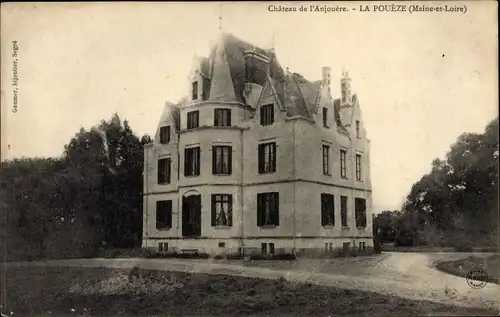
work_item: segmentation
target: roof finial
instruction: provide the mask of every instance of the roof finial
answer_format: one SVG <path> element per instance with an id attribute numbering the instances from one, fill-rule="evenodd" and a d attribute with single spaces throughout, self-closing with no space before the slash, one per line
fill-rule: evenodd
<path id="1" fill-rule="evenodd" d="M 343 78 L 347 78 L 349 77 L 348 72 L 345 66 L 345 64 L 342 68 L 342 76 Z"/>

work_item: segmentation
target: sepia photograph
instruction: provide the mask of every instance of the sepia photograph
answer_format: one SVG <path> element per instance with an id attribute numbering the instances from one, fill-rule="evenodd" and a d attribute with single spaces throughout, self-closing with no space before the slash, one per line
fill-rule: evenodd
<path id="1" fill-rule="evenodd" d="M 1 8 L 0 316 L 205 316 L 500 316 L 500 273 L 498 47 L 497 1 L 412 1 L 208 2 L 3 2 Z"/>

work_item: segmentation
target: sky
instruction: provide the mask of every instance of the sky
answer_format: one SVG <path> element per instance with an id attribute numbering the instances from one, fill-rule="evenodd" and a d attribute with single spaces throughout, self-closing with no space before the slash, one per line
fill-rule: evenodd
<path id="1" fill-rule="evenodd" d="M 339 96 L 341 71 L 344 66 L 352 79 L 353 90 L 358 96 L 366 129 L 371 142 L 371 171 L 374 212 L 400 208 L 412 185 L 430 170 L 431 162 L 435 157 L 444 157 L 450 145 L 464 132 L 482 132 L 487 123 L 498 116 L 497 35 L 497 2 L 446 2 L 468 8 L 465 14 L 446 12 L 373 12 L 375 2 L 321 3 L 330 6 L 345 6 L 350 12 L 273 12 L 269 10 L 270 3 L 109 3 L 74 3 L 2 4 L 1 21 L 2 79 L 2 159 L 17 157 L 56 156 L 62 154 L 64 146 L 81 127 L 89 128 L 117 112 L 122 119 L 127 119 L 137 135 L 154 134 L 165 102 L 176 102 L 187 93 L 189 72 L 195 56 L 206 56 L 219 31 L 219 24 L 227 32 L 263 48 L 274 47 L 280 64 L 310 80 L 320 80 L 322 65 L 332 68 L 332 92 L 335 98 Z M 13 41 L 17 41 L 17 63 L 18 89 L 17 112 L 13 112 Z M 280 3 L 276 5 L 300 8 L 301 4 L 308 6 L 313 3 Z M 371 12 L 359 12 L 360 3 L 372 8 Z M 430 6 L 439 3 L 425 2 Z"/>

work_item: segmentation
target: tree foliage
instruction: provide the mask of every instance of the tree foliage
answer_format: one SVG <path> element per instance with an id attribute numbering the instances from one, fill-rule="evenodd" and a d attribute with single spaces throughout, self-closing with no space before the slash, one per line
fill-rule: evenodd
<path id="1" fill-rule="evenodd" d="M 6 213 L 1 222 L 0 227 L 7 234 L 6 248 L 2 249 L 10 259 L 77 256 L 91 256 L 101 247 L 118 248 L 140 246 L 142 229 L 142 192 L 143 150 L 141 141 L 132 131 L 127 121 L 122 122 L 116 113 L 110 120 L 102 122 L 88 130 L 81 128 L 65 147 L 63 155 L 57 158 L 24 158 L 1 162 L 1 185 L 2 211 Z M 143 140 L 150 140 L 149 136 L 143 136 Z"/>
<path id="2" fill-rule="evenodd" d="M 412 186 L 402 209 L 402 214 L 395 215 L 395 232 L 394 240 L 397 244 L 408 245 L 423 244 L 472 245 L 476 244 L 481 246 L 495 244 L 498 238 L 498 165 L 499 148 L 498 131 L 499 122 L 497 118 L 487 125 L 484 133 L 463 133 L 451 147 L 444 160 L 436 159 L 432 162 L 432 170 Z M 376 218 L 379 223 L 383 223 L 388 216 L 382 213 Z M 385 224 L 381 232 L 384 237 L 392 225 Z"/>

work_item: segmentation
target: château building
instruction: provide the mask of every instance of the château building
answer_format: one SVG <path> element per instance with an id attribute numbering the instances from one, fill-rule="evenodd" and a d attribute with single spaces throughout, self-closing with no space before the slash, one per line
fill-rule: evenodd
<path id="1" fill-rule="evenodd" d="M 207 58 L 196 59 L 189 76 L 189 96 L 176 104 L 167 104 L 162 115 L 153 142 L 144 147 L 144 192 L 143 247 L 163 252 L 195 252 L 212 254 L 257 253 L 276 254 L 280 253 L 313 254 L 345 249 L 369 250 L 373 247 L 372 228 L 370 165 L 370 144 L 364 127 L 358 98 L 351 90 L 351 80 L 346 72 L 342 72 L 340 98 L 334 99 L 331 94 L 330 67 L 322 67 L 320 80 L 310 82 L 302 76 L 281 67 L 274 51 L 256 47 L 229 34 L 222 33 Z"/>

